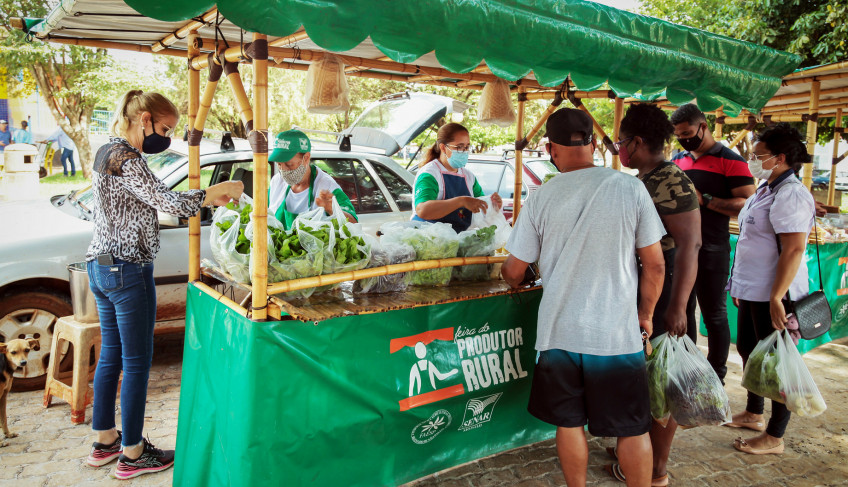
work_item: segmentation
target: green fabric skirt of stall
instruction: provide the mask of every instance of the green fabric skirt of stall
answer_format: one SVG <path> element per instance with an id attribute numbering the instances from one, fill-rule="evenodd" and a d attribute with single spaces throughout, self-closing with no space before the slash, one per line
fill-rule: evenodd
<path id="1" fill-rule="evenodd" d="M 556 428 L 534 419 L 526 410 L 536 354 L 534 345 L 541 290 L 384 312 L 331 319 L 319 323 L 295 321 L 252 322 L 190 284 L 189 291 L 174 486 L 250 486 L 261 485 L 358 486 L 397 485 L 475 459 L 553 437 Z"/>

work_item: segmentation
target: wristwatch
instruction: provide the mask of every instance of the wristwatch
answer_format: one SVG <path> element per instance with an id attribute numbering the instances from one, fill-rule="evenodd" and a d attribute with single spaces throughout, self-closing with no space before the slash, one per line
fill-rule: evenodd
<path id="1" fill-rule="evenodd" d="M 702 193 L 702 199 L 704 203 L 703 205 L 706 209 L 707 208 L 712 200 L 713 200 L 713 196 L 709 194 L 704 193 L 703 195 Z"/>

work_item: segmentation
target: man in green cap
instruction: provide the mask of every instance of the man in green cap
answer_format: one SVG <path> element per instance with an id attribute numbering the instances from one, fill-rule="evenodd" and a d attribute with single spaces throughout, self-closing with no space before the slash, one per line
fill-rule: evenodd
<path id="1" fill-rule="evenodd" d="M 310 162 L 311 144 L 307 136 L 301 131 L 292 129 L 278 134 L 275 140 L 274 149 L 269 157 L 269 162 L 276 164 L 277 173 L 271 178 L 269 196 L 269 209 L 279 221 L 283 223 L 286 229 L 290 229 L 295 219 L 299 214 L 322 207 L 328 216 L 332 213 L 332 202 L 334 197 L 350 222 L 357 222 L 357 217 L 351 202 L 333 178 Z"/>

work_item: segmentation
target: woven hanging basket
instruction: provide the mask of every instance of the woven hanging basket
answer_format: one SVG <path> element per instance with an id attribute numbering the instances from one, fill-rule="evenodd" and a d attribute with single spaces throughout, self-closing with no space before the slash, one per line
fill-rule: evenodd
<path id="1" fill-rule="evenodd" d="M 339 58 L 331 54 L 325 54 L 322 59 L 310 65 L 307 72 L 306 87 L 305 93 L 306 97 L 306 106 L 308 113 L 329 114 L 342 113 L 349 109 L 350 105 L 348 97 L 349 89 L 344 70 L 345 66 Z"/>
<path id="2" fill-rule="evenodd" d="M 488 82 L 483 89 L 479 104 L 478 119 L 481 126 L 485 127 L 494 124 L 503 127 L 507 127 L 513 124 L 516 118 L 509 90 L 509 85 L 504 81 L 499 79 L 492 82 Z"/>

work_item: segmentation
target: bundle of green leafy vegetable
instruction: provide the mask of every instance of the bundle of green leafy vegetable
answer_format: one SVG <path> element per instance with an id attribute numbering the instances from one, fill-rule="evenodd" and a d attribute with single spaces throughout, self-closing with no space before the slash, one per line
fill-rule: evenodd
<path id="1" fill-rule="evenodd" d="M 213 217 L 214 226 L 210 236 L 210 244 L 213 256 L 223 270 L 233 276 L 237 281 L 246 283 L 250 282 L 250 274 L 249 267 L 251 247 L 251 242 L 248 238 L 246 232 L 249 227 L 252 204 L 243 201 L 241 204 L 231 203 L 217 209 Z"/>
<path id="2" fill-rule="evenodd" d="M 749 391 L 762 397 L 767 398 L 783 403 L 785 400 L 781 393 L 781 385 L 777 370 L 779 359 L 777 355 L 774 351 L 758 350 L 755 349 L 749 357 L 745 365 L 742 382 L 742 386 Z"/>
<path id="3" fill-rule="evenodd" d="M 497 226 L 493 225 L 490 226 L 466 231 L 459 234 L 460 239 L 457 256 L 462 257 L 485 256 L 490 256 L 494 255 L 495 247 L 494 240 Z M 454 279 L 472 281 L 489 280 L 493 265 L 489 264 L 480 264 L 478 265 L 459 266 L 453 268 L 452 276 Z"/>
<path id="4" fill-rule="evenodd" d="M 286 231 L 280 226 L 268 226 L 271 245 L 272 257 L 269 262 L 268 273 L 270 283 L 320 275 L 323 269 L 323 257 L 322 248 L 310 235 L 304 236 L 295 231 Z"/>
<path id="5" fill-rule="evenodd" d="M 433 231 L 433 225 L 446 225 L 444 224 L 430 224 L 421 226 L 421 228 L 408 228 L 400 235 L 400 241 L 411 246 L 416 251 L 416 260 L 432 260 L 457 257 L 459 242 L 457 238 L 450 238 L 445 234 L 439 235 L 443 232 Z M 411 272 L 407 274 L 407 281 L 410 285 L 433 286 L 446 286 L 450 281 L 452 273 L 452 267 L 429 269 Z M 454 231 L 448 226 L 450 233 Z"/>
<path id="6" fill-rule="evenodd" d="M 245 255 L 250 255 L 250 240 L 246 237 L 245 232 L 246 228 L 250 221 L 250 214 L 252 211 L 252 205 L 247 204 L 240 208 L 235 203 L 231 202 L 226 205 L 226 208 L 233 211 L 239 212 L 239 232 L 235 246 L 235 250 L 239 253 Z M 227 232 L 234 225 L 234 220 L 221 221 L 215 224 L 220 230 L 221 234 Z"/>
<path id="7" fill-rule="evenodd" d="M 670 412 L 668 402 L 666 396 L 666 390 L 668 386 L 668 373 L 670 353 L 670 346 L 669 339 L 667 334 L 663 334 L 651 341 L 653 349 L 651 354 L 646 361 L 646 365 L 648 380 L 650 404 L 650 408 L 652 416 L 656 421 L 664 427 L 666 426 L 670 417 Z"/>

